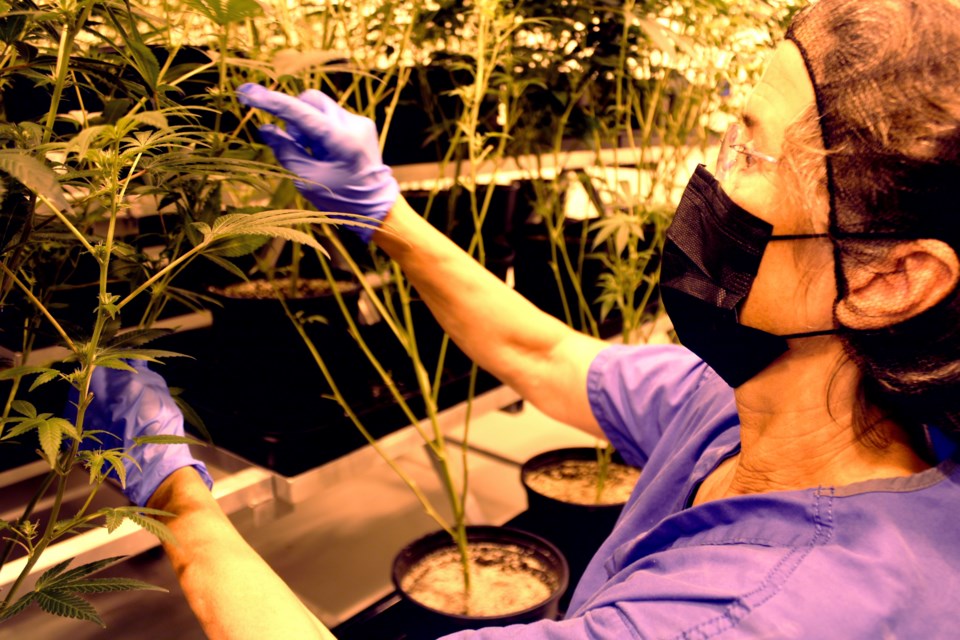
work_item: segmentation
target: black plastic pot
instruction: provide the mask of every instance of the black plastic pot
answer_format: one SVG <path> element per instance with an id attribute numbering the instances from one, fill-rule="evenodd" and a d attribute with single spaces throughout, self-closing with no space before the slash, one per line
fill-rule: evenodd
<path id="1" fill-rule="evenodd" d="M 540 493 L 532 488 L 527 482 L 528 475 L 540 469 L 551 466 L 566 460 L 591 461 L 596 459 L 596 449 L 589 447 L 575 447 L 552 450 L 542 453 L 526 461 L 521 467 L 521 478 L 529 505 L 524 524 L 529 529 L 554 543 L 566 557 L 570 566 L 571 584 L 575 586 L 593 556 L 612 530 L 625 504 L 591 505 L 570 503 Z M 619 464 L 625 464 L 621 456 L 615 452 L 612 461 Z M 565 607 L 573 589 L 565 596 L 560 605 Z"/>
<path id="2" fill-rule="evenodd" d="M 413 542 L 400 551 L 393 561 L 392 580 L 397 590 L 407 603 L 418 611 L 418 617 L 422 622 L 415 638 L 433 638 L 459 630 L 527 623 L 545 619 L 556 619 L 559 614 L 559 601 L 569 585 L 569 569 L 565 558 L 555 545 L 541 537 L 529 532 L 506 527 L 484 526 L 472 526 L 467 528 L 468 542 L 490 542 L 518 546 L 541 562 L 547 568 L 543 578 L 551 588 L 551 594 L 548 599 L 533 607 L 517 612 L 500 616 L 469 616 L 445 613 L 422 604 L 411 598 L 401 587 L 403 579 L 412 568 L 425 557 L 437 551 L 454 547 L 454 543 L 448 532 L 438 531 L 427 535 Z"/>

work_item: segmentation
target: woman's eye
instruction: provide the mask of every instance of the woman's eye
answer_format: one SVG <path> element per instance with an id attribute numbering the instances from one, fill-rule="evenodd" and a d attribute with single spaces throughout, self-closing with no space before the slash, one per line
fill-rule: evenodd
<path id="1" fill-rule="evenodd" d="M 733 147 L 734 151 L 739 155 L 745 167 L 750 168 L 754 166 L 757 162 L 757 160 L 747 148 L 746 145 L 738 144 Z"/>

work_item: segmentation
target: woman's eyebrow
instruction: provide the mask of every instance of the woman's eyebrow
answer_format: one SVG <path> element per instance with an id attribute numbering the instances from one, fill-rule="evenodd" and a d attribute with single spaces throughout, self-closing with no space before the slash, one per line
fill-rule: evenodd
<path id="1" fill-rule="evenodd" d="M 757 116 L 756 112 L 748 111 L 741 112 L 740 118 L 749 135 L 749 139 L 758 147 L 764 147 L 769 143 L 766 136 L 767 132 L 763 119 Z"/>

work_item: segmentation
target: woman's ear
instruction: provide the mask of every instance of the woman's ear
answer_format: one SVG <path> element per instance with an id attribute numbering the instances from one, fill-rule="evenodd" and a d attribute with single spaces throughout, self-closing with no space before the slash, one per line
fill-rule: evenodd
<path id="1" fill-rule="evenodd" d="M 836 305 L 836 317 L 841 325 L 854 329 L 879 329 L 899 323 L 919 314 L 940 302 L 956 287 L 960 278 L 960 262 L 954 250 L 947 243 L 934 239 L 919 239 L 897 243 L 881 256 L 846 272 L 848 294 Z"/>

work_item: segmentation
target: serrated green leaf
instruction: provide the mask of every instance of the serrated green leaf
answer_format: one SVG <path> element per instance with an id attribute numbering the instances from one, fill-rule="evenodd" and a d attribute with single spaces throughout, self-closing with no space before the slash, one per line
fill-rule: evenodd
<path id="1" fill-rule="evenodd" d="M 43 587 L 48 585 L 53 581 L 68 567 L 72 560 L 73 559 L 67 559 L 50 568 L 41 575 L 36 584 L 36 589 L 42 589 Z"/>
<path id="2" fill-rule="evenodd" d="M 31 391 L 60 377 L 60 372 L 53 369 L 48 369 L 36 377 L 29 389 Z"/>
<path id="3" fill-rule="evenodd" d="M 72 560 L 65 561 L 43 574 L 36 584 L 36 590 L 65 589 L 65 584 L 78 580 L 123 560 L 126 556 L 112 556 L 76 567 L 68 571 L 63 572 Z"/>
<path id="4" fill-rule="evenodd" d="M 185 422 L 199 431 L 201 435 L 205 440 L 205 445 L 212 444 L 212 438 L 204 422 L 198 412 L 180 396 L 181 389 L 171 388 L 170 392 L 184 417 Z"/>
<path id="5" fill-rule="evenodd" d="M 126 514 L 135 514 L 168 517 L 172 517 L 176 514 L 164 510 L 133 505 L 118 507 L 115 509 Z"/>
<path id="6" fill-rule="evenodd" d="M 96 361 L 96 366 L 109 369 L 120 370 L 131 372 L 136 372 L 137 370 L 124 359 L 120 358 L 101 358 Z"/>
<path id="7" fill-rule="evenodd" d="M 139 467 L 139 463 L 129 455 L 119 450 L 110 450 L 101 452 L 102 461 L 114 471 L 120 481 L 121 487 L 126 488 L 126 479 L 127 471 L 123 461 L 126 460 L 132 460 L 135 466 Z"/>
<path id="8" fill-rule="evenodd" d="M 109 125 L 94 125 L 83 129 L 66 144 L 66 153 L 75 152 L 79 158 L 85 158 L 90 148 L 99 136 L 114 128 Z"/>
<path id="9" fill-rule="evenodd" d="M 131 512 L 127 517 L 136 524 L 159 539 L 164 542 L 171 542 L 175 541 L 175 537 L 172 531 L 166 525 L 159 521 L 149 517 Z"/>
<path id="10" fill-rule="evenodd" d="M 45 197 L 55 206 L 62 211 L 67 211 L 70 207 L 57 177 L 52 169 L 31 155 L 23 152 L 11 150 L 0 150 L 0 170 L 11 175 L 30 190 Z"/>
<path id="11" fill-rule="evenodd" d="M 225 26 L 231 23 L 238 22 L 262 14 L 262 7 L 254 0 L 186 0 L 185 4 L 194 8 L 220 26 Z"/>
<path id="12" fill-rule="evenodd" d="M 0 611 L 0 621 L 6 620 L 18 614 L 28 607 L 36 598 L 36 592 L 31 592 L 24 595 L 8 608 Z"/>
<path id="13" fill-rule="evenodd" d="M 104 460 L 103 453 L 100 451 L 86 451 L 79 454 L 86 462 L 89 468 L 89 480 L 88 484 L 94 484 L 101 477 Z"/>
<path id="14" fill-rule="evenodd" d="M 122 118 L 118 124 L 120 126 L 127 124 L 137 124 L 150 126 L 158 128 L 164 128 L 168 127 L 168 121 L 166 115 L 159 111 L 146 111 Z"/>
<path id="15" fill-rule="evenodd" d="M 104 517 L 105 521 L 104 523 L 108 533 L 113 533 L 116 529 L 120 527 L 126 516 L 121 512 L 114 509 L 104 511 Z"/>
<path id="16" fill-rule="evenodd" d="M 42 610 L 53 615 L 94 622 L 105 629 L 105 625 L 91 604 L 79 596 L 71 593 L 57 590 L 49 591 L 35 591 L 36 601 Z"/>
<path id="17" fill-rule="evenodd" d="M 49 367 L 26 365 L 3 369 L 0 373 L 0 380 L 7 380 L 42 372 L 49 371 Z"/>
<path id="18" fill-rule="evenodd" d="M 75 593 L 99 593 L 138 590 L 146 590 L 164 592 L 169 592 L 165 588 L 158 586 L 139 580 L 126 578 L 90 578 L 69 583 L 62 586 L 63 590 Z"/>
<path id="19" fill-rule="evenodd" d="M 209 260 L 218 266 L 224 269 L 241 280 L 245 280 L 247 277 L 245 273 L 235 264 L 216 255 L 206 254 L 202 253 L 203 257 Z"/>
<path id="20" fill-rule="evenodd" d="M 201 255 L 208 257 L 215 256 L 221 256 L 231 258 L 246 256 L 261 248 L 269 241 L 269 237 L 265 235 L 238 235 L 224 238 L 214 241 L 206 248 L 203 251 Z"/>
<path id="21" fill-rule="evenodd" d="M 156 363 L 160 362 L 159 358 L 182 357 L 188 357 L 184 354 L 172 351 L 153 349 L 116 349 L 112 347 L 108 347 L 99 354 L 94 363 L 98 366 L 107 366 L 107 362 L 114 363 L 113 368 L 123 368 L 115 365 L 116 360 L 139 360 Z"/>
<path id="22" fill-rule="evenodd" d="M 37 410 L 30 402 L 22 400 L 16 400 L 11 403 L 11 407 L 18 413 L 24 416 L 32 418 L 37 417 Z"/>
<path id="23" fill-rule="evenodd" d="M 170 329 L 139 329 L 125 332 L 112 339 L 107 346 L 114 347 L 124 346 L 129 347 L 137 347 L 159 338 L 170 335 L 174 331 Z"/>
<path id="24" fill-rule="evenodd" d="M 59 424 L 52 420 L 47 420 L 42 422 L 38 427 L 38 434 L 41 448 L 51 468 L 55 468 L 63 436 L 63 433 Z"/>
<path id="25" fill-rule="evenodd" d="M 127 39 L 126 44 L 130 49 L 133 56 L 137 63 L 137 70 L 150 88 L 155 88 L 159 79 L 160 66 L 154 54 L 146 45 L 139 41 L 131 39 Z"/>
<path id="26" fill-rule="evenodd" d="M 43 422 L 43 418 L 35 418 L 25 419 L 14 427 L 4 433 L 2 437 L 3 440 L 11 439 L 19 436 L 31 430 L 36 428 Z"/>

